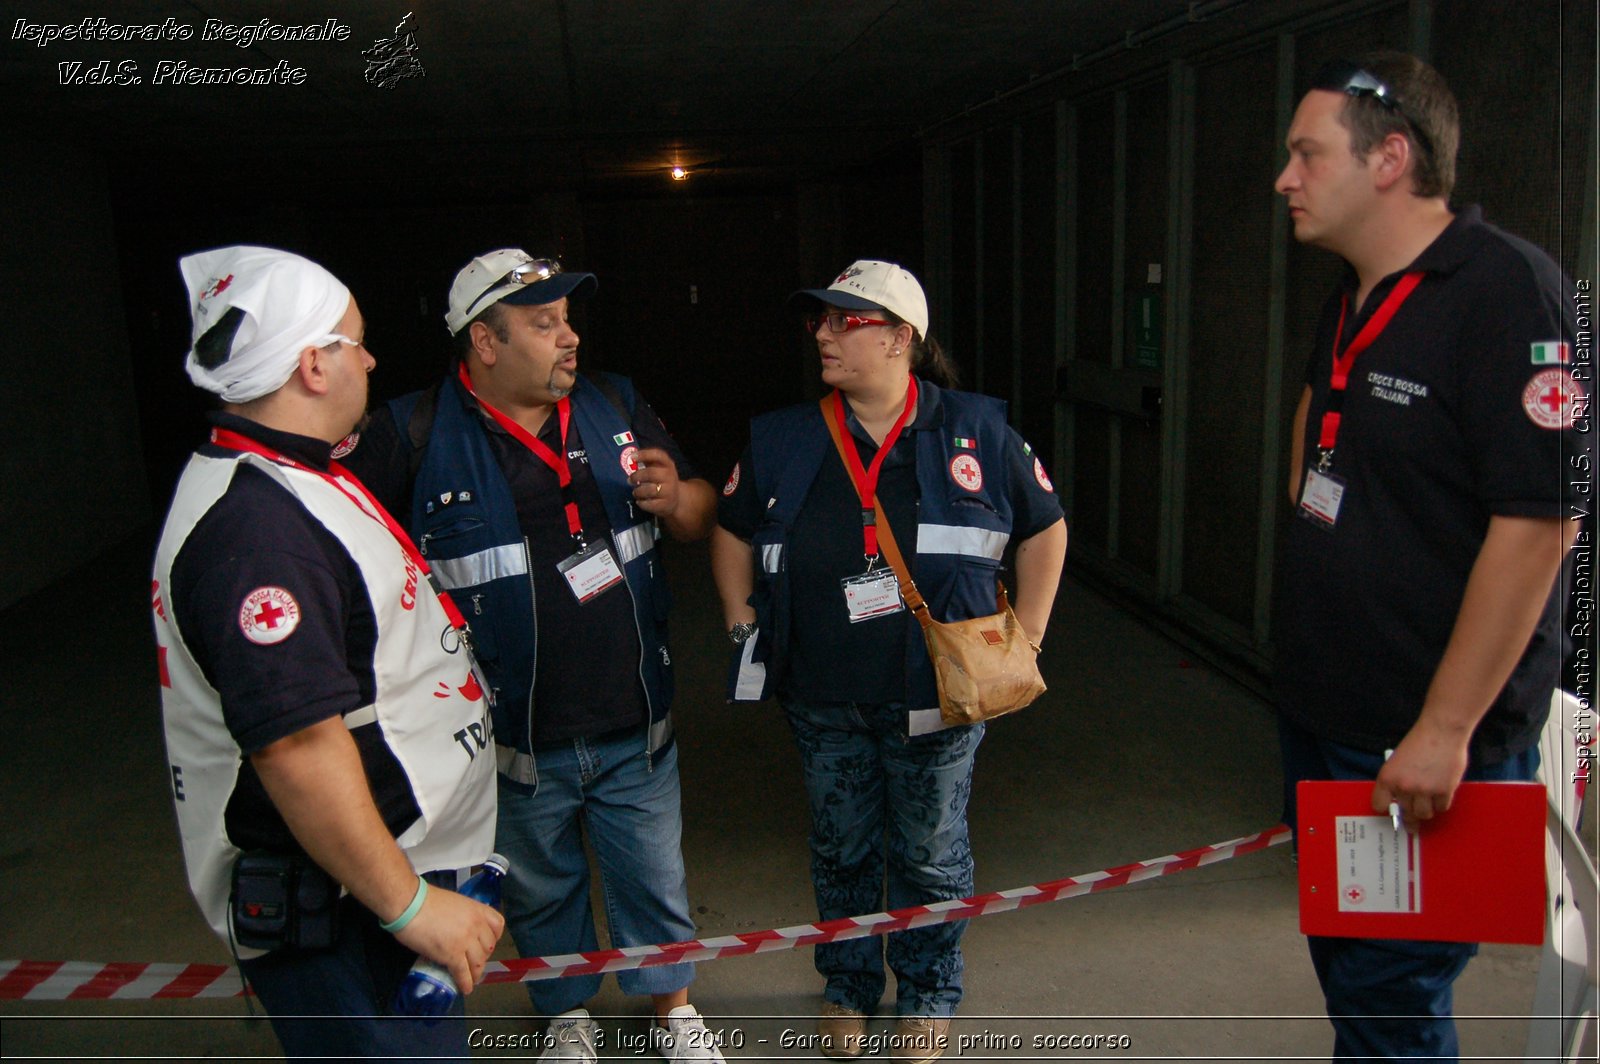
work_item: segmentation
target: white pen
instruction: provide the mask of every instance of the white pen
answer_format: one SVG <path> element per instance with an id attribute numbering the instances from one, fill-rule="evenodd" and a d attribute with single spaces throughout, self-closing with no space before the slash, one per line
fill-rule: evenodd
<path id="1" fill-rule="evenodd" d="M 1388 811 L 1391 818 L 1393 829 L 1397 834 L 1400 831 L 1401 821 L 1401 813 L 1399 803 L 1392 800 L 1389 804 Z M 1384 753 L 1384 758 L 1386 762 L 1393 754 L 1393 749 L 1386 749 Z"/>

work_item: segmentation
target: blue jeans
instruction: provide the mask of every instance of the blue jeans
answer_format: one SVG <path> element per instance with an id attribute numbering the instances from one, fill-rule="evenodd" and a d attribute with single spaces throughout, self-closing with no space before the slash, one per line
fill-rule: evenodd
<path id="1" fill-rule="evenodd" d="M 1335 1033 L 1335 1060 L 1390 1060 L 1400 1058 L 1438 1058 L 1454 1062 L 1460 1051 L 1453 1015 L 1452 984 L 1479 949 L 1475 943 L 1339 938 L 1308 936 L 1308 946 Z M 1296 824 L 1295 784 L 1301 780 L 1373 780 L 1384 762 L 1383 753 L 1360 750 L 1320 738 L 1279 715 L 1279 732 L 1284 776 L 1286 824 Z M 1491 766 L 1468 765 L 1465 781 L 1532 780 L 1538 765 L 1537 746 Z"/>
<path id="2" fill-rule="evenodd" d="M 416 955 L 378 927 L 378 918 L 348 895 L 341 902 L 339 935 L 332 948 L 313 950 L 276 950 L 255 958 L 241 960 L 240 967 L 265 1010 L 286 1056 L 300 1061 L 349 1058 L 410 1059 L 419 1056 L 469 1061 L 463 1000 L 459 999 L 450 1013 L 433 1022 L 389 1016 L 390 1005 L 400 983 L 416 959 Z M 445 880 L 428 877 L 439 886 Z"/>
<path id="3" fill-rule="evenodd" d="M 522 957 L 590 951 L 599 948 L 590 899 L 590 873 L 582 839 L 586 833 L 598 862 L 612 947 L 621 947 L 675 942 L 694 938 L 681 851 L 681 811 L 675 743 L 647 760 L 641 728 L 616 738 L 574 740 L 536 753 L 537 790 L 500 778 L 496 849 L 512 862 L 503 897 L 507 925 Z M 580 1006 L 600 989 L 600 974 L 525 983 L 535 1009 L 548 1017 Z M 617 972 L 620 988 L 629 995 L 671 993 L 692 982 L 695 966 L 686 963 Z"/>
<path id="4" fill-rule="evenodd" d="M 784 707 L 799 747 L 811 814 L 812 877 L 820 918 L 827 920 L 971 896 L 975 872 L 966 818 L 975 754 L 985 730 L 981 723 L 909 738 L 903 704 L 816 704 L 785 699 Z M 826 979 L 825 999 L 869 1013 L 882 997 L 886 983 L 884 959 L 896 975 L 898 1015 L 950 1016 L 962 997 L 963 960 L 960 946 L 965 920 L 903 931 L 874 936 L 816 946 L 815 967 Z"/>

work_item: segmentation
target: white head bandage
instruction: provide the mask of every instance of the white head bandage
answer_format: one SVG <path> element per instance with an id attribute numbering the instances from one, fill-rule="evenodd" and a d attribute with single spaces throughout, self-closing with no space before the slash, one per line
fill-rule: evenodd
<path id="1" fill-rule="evenodd" d="M 324 268 L 300 256 L 266 247 L 232 246 L 185 256 L 179 264 L 189 295 L 192 323 L 191 347 L 185 365 L 193 383 L 231 403 L 245 403 L 281 389 L 294 372 L 301 350 L 334 342 L 331 333 L 349 309 L 350 294 L 347 288 Z M 234 310 L 237 324 L 224 344 L 207 343 L 205 356 L 197 352 L 201 338 Z"/>

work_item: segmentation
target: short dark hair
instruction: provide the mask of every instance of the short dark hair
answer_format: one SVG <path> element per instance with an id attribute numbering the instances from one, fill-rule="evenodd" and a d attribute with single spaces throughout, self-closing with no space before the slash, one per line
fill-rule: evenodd
<path id="1" fill-rule="evenodd" d="M 1363 158 L 1394 132 L 1406 136 L 1413 148 L 1414 166 L 1412 171 L 1415 194 L 1424 197 L 1450 197 L 1455 183 L 1457 154 L 1460 138 L 1459 113 L 1456 99 L 1440 74 L 1426 63 L 1412 55 L 1390 51 L 1375 51 L 1356 58 L 1353 62 L 1392 89 L 1398 107 L 1393 110 L 1371 96 L 1351 96 L 1346 99 L 1339 118 L 1351 135 L 1351 150 L 1359 158 Z M 1426 147 L 1418 141 L 1417 130 L 1428 143 Z"/>
<path id="2" fill-rule="evenodd" d="M 454 354 L 457 361 L 465 362 L 473 348 L 472 331 L 472 324 L 481 322 L 486 325 L 501 343 L 509 342 L 509 330 L 503 306 L 498 302 L 486 308 L 454 335 Z"/>

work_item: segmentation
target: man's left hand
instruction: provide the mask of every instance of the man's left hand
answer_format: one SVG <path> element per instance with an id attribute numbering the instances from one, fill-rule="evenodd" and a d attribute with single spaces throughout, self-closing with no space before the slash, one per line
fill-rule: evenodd
<path id="1" fill-rule="evenodd" d="M 636 507 L 656 517 L 670 517 L 678 509 L 680 484 L 675 463 L 663 448 L 644 448 L 637 453 L 637 470 L 629 477 Z"/>
<path id="2" fill-rule="evenodd" d="M 1387 814 L 1391 802 L 1397 803 L 1404 818 L 1413 822 L 1424 821 L 1447 810 L 1468 766 L 1468 745 L 1472 731 L 1443 728 L 1429 722 L 1425 714 L 1411 729 L 1378 773 L 1371 801 L 1373 811 Z"/>

